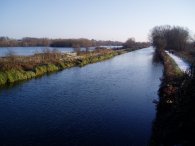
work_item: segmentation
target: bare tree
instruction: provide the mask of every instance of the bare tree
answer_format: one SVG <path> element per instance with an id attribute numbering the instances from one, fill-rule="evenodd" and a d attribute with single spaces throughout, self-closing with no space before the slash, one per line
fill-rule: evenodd
<path id="1" fill-rule="evenodd" d="M 181 50 L 186 49 L 187 44 L 189 39 L 189 34 L 188 29 L 182 27 L 176 26 L 172 27 L 168 25 L 164 25 L 166 26 L 157 26 L 153 28 L 151 33 L 150 35 L 150 39 L 152 43 L 152 45 L 158 49 L 164 49 Z"/>
<path id="2" fill-rule="evenodd" d="M 135 45 L 135 38 L 130 38 L 124 43 L 124 47 L 127 48 L 133 48 Z"/>

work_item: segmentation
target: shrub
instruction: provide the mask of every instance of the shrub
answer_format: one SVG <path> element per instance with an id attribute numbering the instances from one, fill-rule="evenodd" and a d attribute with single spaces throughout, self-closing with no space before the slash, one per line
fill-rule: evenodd
<path id="1" fill-rule="evenodd" d="M 12 83 L 17 81 L 24 80 L 28 78 L 26 74 L 20 70 L 16 70 L 12 69 L 13 70 L 6 71 L 7 76 L 8 80 L 8 82 Z"/>
<path id="2" fill-rule="evenodd" d="M 6 83 L 7 81 L 7 77 L 6 73 L 2 72 L 0 72 L 0 85 L 2 85 Z"/>
<path id="3" fill-rule="evenodd" d="M 56 65 L 52 64 L 48 64 L 47 68 L 47 72 L 51 72 L 59 70 L 59 69 Z"/>
<path id="4" fill-rule="evenodd" d="M 39 76 L 45 74 L 43 73 L 47 73 L 47 66 L 45 65 L 41 65 L 43 66 L 39 66 L 35 67 L 35 72 L 36 76 Z"/>

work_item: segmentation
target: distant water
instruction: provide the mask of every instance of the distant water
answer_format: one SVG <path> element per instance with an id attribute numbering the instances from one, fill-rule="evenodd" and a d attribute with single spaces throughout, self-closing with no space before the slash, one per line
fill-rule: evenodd
<path id="1" fill-rule="evenodd" d="M 16 55 L 26 56 L 33 55 L 36 53 L 40 53 L 43 52 L 44 49 L 47 48 L 51 50 L 57 49 L 59 51 L 63 53 L 67 53 L 74 52 L 74 48 L 68 47 L 55 48 L 49 47 L 0 47 L 0 57 L 2 57 L 7 56 L 9 52 L 11 52 L 15 54 Z M 120 48 L 123 46 L 99 46 L 101 47 L 105 47 L 110 49 L 113 48 Z M 89 50 L 93 50 L 96 48 L 94 47 L 89 47 Z M 87 50 L 85 48 L 81 48 L 82 52 L 83 51 Z"/>
<path id="2" fill-rule="evenodd" d="M 162 65 L 152 61 L 153 53 L 153 48 L 146 48 L 141 50 L 136 51 L 117 56 L 112 59 L 106 61 L 88 65 L 81 68 L 77 67 L 69 69 L 36 79 L 31 80 L 11 87 L 0 89 L 0 145 L 35 145 L 78 146 L 88 145 L 92 146 L 107 146 L 111 145 L 122 146 L 146 146 L 150 138 L 152 123 L 155 118 L 155 105 L 151 102 L 158 97 L 157 92 L 159 88 L 160 81 L 159 79 L 162 75 Z"/>
<path id="3" fill-rule="evenodd" d="M 26 56 L 33 55 L 36 53 L 40 53 L 44 51 L 43 50 L 46 48 L 49 48 L 51 50 L 56 49 L 61 52 L 63 53 L 72 52 L 75 50 L 72 48 L 60 48 L 44 47 L 0 47 L 0 57 L 4 57 L 5 56 L 10 52 L 14 53 L 16 55 Z"/>

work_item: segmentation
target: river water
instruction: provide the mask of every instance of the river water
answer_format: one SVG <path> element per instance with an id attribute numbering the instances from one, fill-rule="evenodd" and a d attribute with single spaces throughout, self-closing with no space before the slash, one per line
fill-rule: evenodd
<path id="1" fill-rule="evenodd" d="M 158 98 L 157 92 L 159 88 L 160 82 L 159 78 L 162 76 L 163 65 L 153 62 L 153 48 L 146 48 L 118 56 L 109 60 L 93 64 L 88 65 L 82 68 L 76 67 L 41 77 L 37 79 L 33 79 L 11 87 L 0 89 L 0 145 L 79 145 L 147 145 L 151 135 L 152 127 L 152 123 L 155 118 L 155 105 L 152 101 Z"/>

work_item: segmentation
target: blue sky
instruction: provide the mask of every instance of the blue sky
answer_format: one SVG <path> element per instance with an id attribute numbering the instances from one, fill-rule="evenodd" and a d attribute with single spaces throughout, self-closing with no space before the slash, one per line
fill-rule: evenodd
<path id="1" fill-rule="evenodd" d="M 147 41 L 149 32 L 154 26 L 167 24 L 172 25 L 177 25 L 189 28 L 192 34 L 195 32 L 195 0 L 0 0 L 0 36 L 7 36 L 12 38 L 33 37 L 63 38 L 85 38 L 101 40 L 115 40 L 124 41 L 128 38 L 133 37 L 138 41 Z"/>

